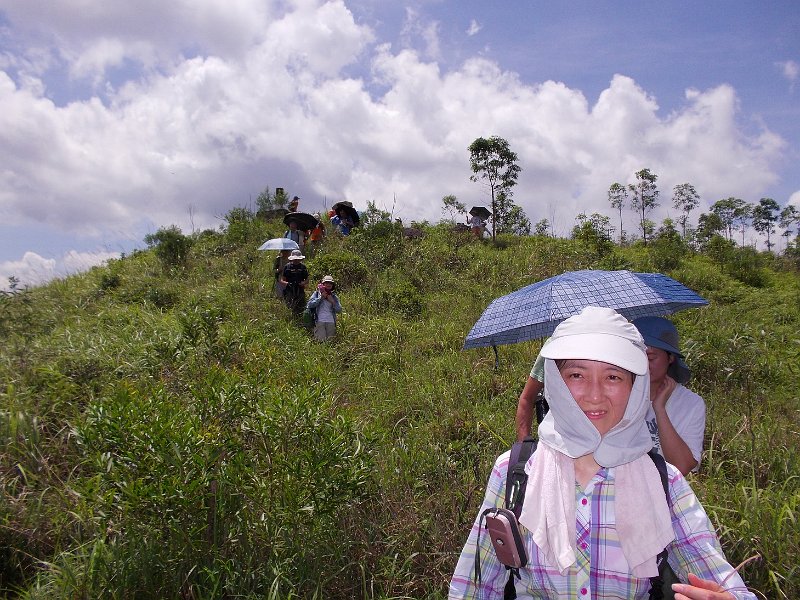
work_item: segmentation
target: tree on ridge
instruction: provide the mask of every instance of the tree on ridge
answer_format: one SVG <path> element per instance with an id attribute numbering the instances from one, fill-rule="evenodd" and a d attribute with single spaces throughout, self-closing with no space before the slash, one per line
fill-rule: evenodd
<path id="1" fill-rule="evenodd" d="M 612 208 L 618 210 L 620 226 L 619 231 L 619 243 L 622 244 L 623 240 L 623 226 L 622 211 L 628 199 L 627 189 L 622 184 L 615 182 L 610 187 L 608 193 L 608 198 Z"/>
<path id="2" fill-rule="evenodd" d="M 640 226 L 643 236 L 644 244 L 647 245 L 647 238 L 648 230 L 652 228 L 648 226 L 647 213 L 651 210 L 659 205 L 658 200 L 659 192 L 655 183 L 658 176 L 646 168 L 639 171 L 635 174 L 637 181 L 635 184 L 629 184 L 628 188 L 632 193 L 631 204 L 631 208 L 637 211 L 640 218 Z"/>
<path id="3" fill-rule="evenodd" d="M 698 206 L 700 198 L 694 186 L 688 183 L 684 183 L 675 186 L 673 189 L 673 207 L 685 213 L 679 217 L 678 221 L 682 228 L 682 237 L 686 239 L 686 227 L 690 212 Z"/>
<path id="4" fill-rule="evenodd" d="M 495 242 L 497 225 L 504 228 L 514 203 L 510 201 L 513 187 L 516 183 L 521 168 L 516 164 L 518 157 L 510 148 L 507 140 L 497 136 L 493 136 L 487 139 L 480 137 L 473 141 L 468 148 L 470 155 L 470 166 L 473 173 L 470 179 L 475 182 L 484 178 L 490 186 L 492 209 L 492 238 Z M 498 195 L 502 191 L 503 195 L 500 199 L 503 203 L 503 207 L 498 207 Z"/>

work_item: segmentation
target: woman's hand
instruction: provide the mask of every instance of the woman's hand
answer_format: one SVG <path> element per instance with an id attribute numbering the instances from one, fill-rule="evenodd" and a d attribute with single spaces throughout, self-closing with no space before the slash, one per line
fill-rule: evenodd
<path id="1" fill-rule="evenodd" d="M 735 600 L 733 594 L 724 590 L 720 585 L 713 581 L 700 579 L 696 575 L 689 573 L 689 584 L 673 584 L 672 588 L 675 593 L 675 600 Z"/>
<path id="2" fill-rule="evenodd" d="M 677 383 L 673 378 L 668 375 L 666 375 L 656 389 L 651 389 L 651 402 L 655 411 L 665 408 L 667 402 L 677 385 Z"/>

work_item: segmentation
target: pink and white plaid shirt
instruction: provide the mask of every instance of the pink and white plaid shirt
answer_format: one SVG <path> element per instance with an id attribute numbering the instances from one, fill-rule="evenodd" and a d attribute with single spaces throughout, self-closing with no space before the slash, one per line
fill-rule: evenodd
<path id="1" fill-rule="evenodd" d="M 529 559 L 527 567 L 520 569 L 521 578 L 516 581 L 517 598 L 544 599 L 647 599 L 650 587 L 650 579 L 633 577 L 621 549 L 615 526 L 614 503 L 614 468 L 602 468 L 583 491 L 576 483 L 576 561 L 564 575 L 544 563 L 544 557 L 525 528 L 521 527 Z M 676 539 L 668 546 L 668 562 L 681 580 L 686 582 L 689 571 L 704 579 L 723 581 L 734 570 L 725 558 L 707 515 L 687 482 L 677 469 L 668 464 L 670 495 L 669 502 Z M 502 599 L 509 572 L 497 559 L 485 527 L 479 532 L 479 518 L 474 523 L 451 580 L 449 592 L 449 599 Z M 488 508 L 504 505 L 506 475 L 510 452 L 498 458 L 491 472 L 483 504 L 478 515 Z M 736 598 L 755 600 L 755 595 L 749 592 L 738 574 L 734 573 L 724 585 Z M 481 584 L 475 580 L 474 566 L 476 549 L 480 552 Z"/>

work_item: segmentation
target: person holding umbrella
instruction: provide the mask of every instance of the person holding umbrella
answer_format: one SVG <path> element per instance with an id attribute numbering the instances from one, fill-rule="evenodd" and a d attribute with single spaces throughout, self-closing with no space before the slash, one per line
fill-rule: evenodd
<path id="1" fill-rule="evenodd" d="M 359 222 L 359 217 L 356 210 L 349 201 L 342 201 L 331 206 L 335 214 L 331 219 L 331 224 L 343 235 L 347 236 L 351 231 Z"/>
<path id="2" fill-rule="evenodd" d="M 298 228 L 298 220 L 288 220 L 288 228 L 284 234 L 284 237 L 297 243 L 300 250 L 304 249 L 306 238 L 306 233 Z"/>
<path id="3" fill-rule="evenodd" d="M 633 324 L 645 340 L 649 364 L 650 394 L 651 404 L 648 412 L 647 423 L 656 450 L 685 475 L 699 469 L 703 445 L 706 417 L 705 401 L 701 397 L 684 386 L 692 376 L 679 350 L 679 334 L 673 323 L 664 317 L 650 316 L 634 319 Z M 519 398 L 515 421 L 518 441 L 530 435 L 535 404 L 544 386 L 544 362 L 540 354 L 536 361 Z"/>
<path id="4" fill-rule="evenodd" d="M 480 239 L 483 237 L 483 233 L 486 226 L 486 220 L 491 216 L 491 212 L 483 206 L 473 206 L 469 213 L 470 217 L 467 223 L 470 227 L 470 231 L 475 238 Z"/>
<path id="5" fill-rule="evenodd" d="M 284 237 L 267 240 L 258 249 L 263 251 L 274 250 L 278 251 L 272 266 L 275 281 L 274 286 L 274 292 L 276 297 L 283 298 L 284 287 L 281 281 L 283 270 L 288 263 L 288 259 L 290 255 L 290 251 L 299 249 L 298 244 L 291 240 Z"/>
<path id="6" fill-rule="evenodd" d="M 653 444 L 644 418 L 650 403 L 647 348 L 638 330 L 624 317 L 610 308 L 589 306 L 558 325 L 540 352 L 545 361 L 545 390 L 551 408 L 539 427 L 539 443 L 525 466 L 528 478 L 519 520 L 507 520 L 515 536 L 502 536 L 517 549 L 517 557 L 508 551 L 508 544 L 498 544 L 498 534 L 483 532 L 482 517 L 503 506 L 510 451 L 499 456 L 489 477 L 484 500 L 459 559 L 450 583 L 449 599 L 502 599 L 508 581 L 519 598 L 621 598 L 640 600 L 648 598 L 658 572 L 657 559 L 666 548 L 668 563 L 682 580 L 671 588 L 682 599 L 709 600 L 756 599 L 726 559 L 710 520 L 688 483 L 674 466 L 647 455 Z M 667 470 L 663 480 L 658 469 Z"/>

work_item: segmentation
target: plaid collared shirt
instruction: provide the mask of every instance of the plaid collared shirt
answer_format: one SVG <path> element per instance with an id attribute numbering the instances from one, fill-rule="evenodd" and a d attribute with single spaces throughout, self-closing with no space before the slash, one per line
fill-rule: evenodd
<path id="1" fill-rule="evenodd" d="M 622 551 L 615 526 L 614 511 L 614 468 L 601 468 L 584 490 L 576 484 L 576 561 L 562 576 L 555 567 L 546 566 L 544 557 L 525 528 L 520 526 L 529 559 L 528 565 L 519 571 L 521 578 L 516 581 L 517 598 L 545 599 L 648 599 L 650 579 L 633 577 Z M 691 572 L 702 578 L 720 582 L 733 571 L 724 556 L 707 515 L 683 476 L 672 466 L 668 464 L 672 523 L 676 538 L 668 547 L 668 562 L 680 579 L 686 581 L 687 572 Z M 485 509 L 504 505 L 505 485 L 509 456 L 508 452 L 498 458 L 492 470 L 483 503 L 459 559 L 450 584 L 449 598 L 454 599 L 501 599 L 510 573 L 497 559 L 485 527 L 479 532 L 479 516 Z M 755 600 L 756 596 L 748 591 L 738 574 L 734 573 L 725 583 L 725 587 L 737 598 Z M 481 584 L 477 585 L 474 569 L 476 548 L 480 552 Z"/>

